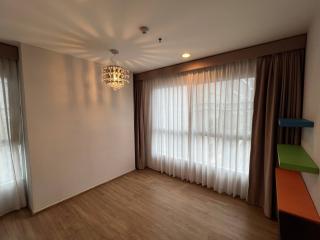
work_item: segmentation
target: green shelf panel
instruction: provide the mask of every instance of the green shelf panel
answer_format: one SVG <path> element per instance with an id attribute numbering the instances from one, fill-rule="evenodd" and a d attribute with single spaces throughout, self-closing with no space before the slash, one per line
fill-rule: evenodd
<path id="1" fill-rule="evenodd" d="M 304 149 L 299 145 L 282 144 L 278 144 L 277 147 L 279 164 L 280 168 L 297 171 L 306 172 L 315 174 L 319 174 L 319 169 L 318 167 Z"/>

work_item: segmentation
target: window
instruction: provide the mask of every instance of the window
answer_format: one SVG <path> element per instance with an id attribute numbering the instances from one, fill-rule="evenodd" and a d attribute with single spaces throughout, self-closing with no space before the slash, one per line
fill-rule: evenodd
<path id="1" fill-rule="evenodd" d="M 234 84 L 231 94 L 227 89 L 227 85 L 233 83 L 226 81 L 198 85 L 191 93 L 191 104 L 187 99 L 189 100 L 187 86 L 183 86 L 155 89 L 152 95 L 153 108 L 158 110 L 153 110 L 152 119 L 152 154 L 153 158 L 166 157 L 176 158 L 176 160 L 188 161 L 188 151 L 189 153 L 188 139 L 189 133 L 195 144 L 202 148 L 204 143 L 210 157 L 204 160 L 196 158 L 195 161 L 199 164 L 206 164 L 209 160 L 212 164 L 216 164 L 231 171 L 235 166 L 233 165 L 223 164 L 223 161 L 215 161 L 215 158 L 222 160 L 222 154 L 226 159 L 231 154 L 229 150 L 222 152 L 222 149 L 218 151 L 219 155 L 215 156 L 214 152 L 218 148 L 222 148 L 229 149 L 221 145 L 229 146 L 235 150 L 245 147 L 248 153 L 250 149 L 251 133 L 251 123 L 253 111 L 254 83 L 254 78 L 240 79 L 239 84 Z M 249 167 L 247 159 L 245 167 L 239 170 L 244 173 L 248 173 Z M 190 126 L 189 115 L 189 109 L 191 109 L 192 126 Z M 176 98 L 169 97 L 175 93 Z M 159 106 L 155 105 L 160 102 L 163 103 Z M 239 150 L 238 154 L 243 155 Z"/>
<path id="2" fill-rule="evenodd" d="M 13 171 L 11 161 L 9 156 L 10 152 L 7 151 L 7 147 L 9 144 L 9 138 L 8 140 L 9 132 L 8 133 L 9 129 L 5 127 L 0 127 L 0 160 L 1 158 L 0 165 L 1 172 L 0 177 L 0 185 L 3 185 L 13 181 L 14 177 L 13 176 Z M 7 119 L 3 116 L 6 116 L 6 110 L 5 103 L 9 101 L 8 96 L 8 83 L 6 78 L 5 77 L 3 81 L 0 85 L 0 118 L 1 124 L 2 126 L 6 126 L 7 124 Z"/>
<path id="3" fill-rule="evenodd" d="M 23 140 L 22 117 L 20 103 L 20 94 L 19 83 L 17 75 L 17 64 L 15 60 L 1 59 L 0 57 L 0 197 L 0 216 L 8 212 L 26 206 L 25 191 L 25 181 Z"/>
<path id="4" fill-rule="evenodd" d="M 221 191 L 232 194 L 245 198 L 247 193 L 251 140 L 255 77 L 255 61 L 241 63 L 236 63 L 199 72 L 183 74 L 176 77 L 150 82 L 150 126 L 151 131 L 150 138 L 150 152 L 147 166 L 174 176 L 204 184 L 212 188 L 216 184 L 221 187 Z"/>

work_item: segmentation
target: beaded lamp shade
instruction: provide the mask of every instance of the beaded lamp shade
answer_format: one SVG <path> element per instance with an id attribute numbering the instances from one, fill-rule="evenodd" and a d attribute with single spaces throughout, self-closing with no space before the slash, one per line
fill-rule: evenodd
<path id="1" fill-rule="evenodd" d="M 122 67 L 115 65 L 111 65 L 109 66 L 104 66 L 102 75 L 103 81 L 104 82 L 106 86 L 110 87 L 114 90 L 118 90 L 125 86 L 125 84 L 128 84 L 129 82 L 129 70 L 126 69 Z"/>
<path id="2" fill-rule="evenodd" d="M 104 66 L 102 69 L 102 79 L 106 86 L 107 86 L 111 88 L 116 91 L 122 88 L 127 84 L 129 83 L 130 73 L 126 68 L 116 65 L 107 65 L 109 66 Z M 114 49 L 110 49 L 110 52 L 114 55 L 118 54 L 119 52 L 118 50 Z"/>

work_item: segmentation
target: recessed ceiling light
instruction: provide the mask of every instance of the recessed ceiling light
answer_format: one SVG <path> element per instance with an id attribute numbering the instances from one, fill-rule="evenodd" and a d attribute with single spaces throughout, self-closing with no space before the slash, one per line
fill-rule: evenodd
<path id="1" fill-rule="evenodd" d="M 184 58 L 188 58 L 192 55 L 189 53 L 183 53 L 182 56 Z"/>

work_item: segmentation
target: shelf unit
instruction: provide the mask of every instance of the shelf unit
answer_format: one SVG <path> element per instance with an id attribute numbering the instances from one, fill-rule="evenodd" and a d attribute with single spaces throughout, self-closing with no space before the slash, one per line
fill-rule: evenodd
<path id="1" fill-rule="evenodd" d="M 277 149 L 279 164 L 279 168 L 276 169 L 276 179 L 277 201 L 280 230 L 281 239 L 311 239 L 318 239 L 320 232 L 320 217 L 311 198 L 300 172 L 305 172 L 315 174 L 319 174 L 319 168 L 304 149 L 300 145 L 284 144 L 278 144 Z M 314 122 L 303 119 L 287 119 L 283 118 L 278 121 L 280 127 L 296 128 L 299 127 L 314 127 Z"/>
<path id="2" fill-rule="evenodd" d="M 305 150 L 300 145 L 282 144 L 278 144 L 277 147 L 278 157 L 279 163 L 279 167 L 284 169 L 296 171 L 306 172 L 315 174 L 319 174 L 319 168 L 314 162 Z M 303 119 L 279 118 L 278 123 L 280 127 L 306 127 L 310 128 L 314 127 L 314 122 L 309 120 Z"/>

